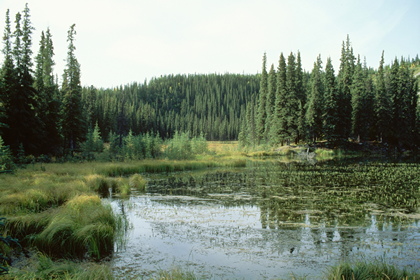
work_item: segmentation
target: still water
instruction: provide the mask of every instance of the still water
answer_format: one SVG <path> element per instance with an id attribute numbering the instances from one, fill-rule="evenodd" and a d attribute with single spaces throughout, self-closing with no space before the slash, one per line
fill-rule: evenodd
<path id="1" fill-rule="evenodd" d="M 341 261 L 358 260 L 380 260 L 413 270 L 420 270 L 420 221 L 417 208 L 418 188 L 403 198 L 416 209 L 391 208 L 389 204 L 385 205 L 382 196 L 387 195 L 385 191 L 380 192 L 377 188 L 362 186 L 361 181 L 374 180 L 366 168 L 351 168 L 331 169 L 307 167 L 263 166 L 228 170 L 213 170 L 205 172 L 189 172 L 149 176 L 147 193 L 133 193 L 129 199 L 112 198 L 111 202 L 116 212 L 123 216 L 128 223 L 124 244 L 117 244 L 112 262 L 114 272 L 117 279 L 148 279 L 161 270 L 169 270 L 174 267 L 193 272 L 201 279 L 289 279 L 293 276 L 305 276 L 309 279 L 321 279 L 329 267 Z"/>

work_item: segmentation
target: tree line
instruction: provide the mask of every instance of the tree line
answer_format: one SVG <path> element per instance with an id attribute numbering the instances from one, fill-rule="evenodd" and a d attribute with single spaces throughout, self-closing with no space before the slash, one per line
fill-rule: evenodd
<path id="1" fill-rule="evenodd" d="M 15 17 L 15 27 L 12 33 L 10 13 L 7 9 L 3 42 L 3 51 L 4 59 L 0 74 L 0 135 L 4 141 L 4 145 L 9 147 L 14 156 L 20 153 L 36 155 L 44 154 L 55 155 L 69 153 L 75 150 L 79 143 L 85 139 L 86 133 L 86 126 L 83 118 L 81 94 L 82 90 L 80 79 L 80 65 L 75 55 L 75 24 L 70 27 L 67 38 L 68 48 L 66 63 L 61 86 L 59 86 L 53 72 L 54 62 L 54 49 L 51 33 L 49 29 L 42 33 L 39 45 L 39 51 L 35 58 L 35 67 L 32 58 L 32 28 L 29 8 L 27 3 L 22 13 L 18 12 Z"/>
<path id="2" fill-rule="evenodd" d="M 193 75 L 169 75 L 156 78 L 142 84 L 135 83 L 111 89 L 98 89 L 94 87 L 83 88 L 82 98 L 90 128 L 97 123 L 104 138 L 108 139 L 110 132 L 125 136 L 131 130 L 134 134 L 145 133 L 158 134 L 162 139 L 170 138 L 177 132 L 188 132 L 190 136 L 196 137 L 202 134 L 209 140 L 236 140 L 239 132 L 241 117 L 245 112 L 246 105 L 251 96 L 257 94 L 259 90 L 259 77 L 255 75 L 227 74 L 197 74 Z"/>
<path id="3" fill-rule="evenodd" d="M 80 65 L 75 54 L 75 25 L 70 26 L 67 36 L 68 48 L 65 67 L 60 84 L 54 70 L 54 46 L 50 30 L 41 33 L 38 52 L 32 60 L 32 27 L 28 5 L 22 11 L 16 14 L 13 31 L 9 10 L 7 10 L 3 38 L 3 61 L 0 71 L 0 149 L 5 158 L 27 155 L 72 156 L 76 153 L 84 152 L 88 154 L 100 151 L 106 141 L 112 149 L 128 154 L 126 144 L 134 141 L 138 147 L 151 147 L 165 139 L 184 134 L 191 138 L 214 140 L 239 140 L 242 146 L 246 147 L 266 144 L 274 146 L 284 144 L 325 140 L 333 142 L 347 141 L 352 138 L 361 141 L 376 140 L 400 147 L 414 148 L 419 141 L 420 121 L 416 80 L 411 67 L 419 65 L 420 60 L 395 59 L 391 65 L 384 65 L 383 54 L 378 70 L 371 69 L 354 54 L 349 38 L 343 43 L 339 72 L 335 75 L 330 57 L 323 68 L 321 57 L 317 58 L 310 73 L 303 70 L 300 53 L 291 53 L 287 58 L 281 53 L 277 69 L 273 64 L 267 72 L 267 59 L 264 54 L 262 72 L 256 75 L 234 74 L 165 75 L 142 83 L 134 83 L 113 88 L 81 87 Z M 138 158 L 155 154 L 155 147 L 145 151 L 136 153 Z"/>
<path id="4" fill-rule="evenodd" d="M 330 57 L 323 68 L 321 56 L 318 56 L 310 73 L 303 72 L 299 54 L 290 53 L 287 60 L 281 52 L 277 69 L 272 65 L 267 72 L 267 59 L 264 53 L 259 95 L 250 102 L 241 126 L 239 137 L 240 144 L 246 147 L 264 144 L 274 146 L 304 141 L 311 143 L 326 140 L 335 145 L 351 140 L 359 142 L 378 141 L 399 148 L 417 148 L 420 141 L 420 107 L 418 101 L 418 83 L 413 70 L 419 68 L 420 62 L 418 55 L 414 60 L 396 58 L 391 65 L 385 67 L 383 53 L 377 70 L 367 67 L 365 62 L 362 62 L 360 56 L 355 57 L 349 36 L 342 46 L 339 70 L 336 76 Z"/>
<path id="5" fill-rule="evenodd" d="M 33 61 L 32 42 L 32 28 L 29 8 L 27 4 L 22 13 L 16 13 L 13 30 L 9 11 L 7 9 L 2 51 L 4 58 L 0 74 L 0 136 L 4 147 L 9 147 L 14 156 L 24 154 L 37 156 L 41 155 L 60 156 L 72 155 L 76 152 L 91 151 L 92 136 L 94 132 L 101 137 L 101 141 L 116 143 L 121 149 L 130 134 L 157 137 L 164 139 L 173 137 L 177 133 L 188 133 L 189 137 L 200 137 L 204 135 L 209 140 L 235 140 L 239 132 L 241 117 L 244 113 L 249 96 L 258 94 L 259 88 L 259 77 L 255 75 L 225 74 L 191 75 L 167 75 L 147 81 L 108 89 L 81 86 L 80 65 L 75 54 L 75 25 L 70 26 L 67 36 L 68 48 L 64 73 L 60 85 L 54 70 L 54 46 L 51 33 L 49 29 L 41 34 L 38 51 Z"/>

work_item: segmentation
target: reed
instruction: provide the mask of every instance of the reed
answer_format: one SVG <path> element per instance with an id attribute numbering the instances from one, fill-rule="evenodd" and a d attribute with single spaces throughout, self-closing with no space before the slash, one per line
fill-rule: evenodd
<path id="1" fill-rule="evenodd" d="M 159 271 L 157 277 L 151 279 L 158 280 L 193 280 L 200 279 L 199 277 L 192 272 L 184 270 L 184 269 L 178 267 L 174 267 L 169 270 L 163 270 Z"/>
<path id="2" fill-rule="evenodd" d="M 396 280 L 410 280 L 420 279 L 420 273 L 409 272 L 396 266 L 388 264 L 384 262 L 375 261 L 373 262 L 359 261 L 355 263 L 342 263 L 336 266 L 331 267 L 328 272 L 326 278 L 330 280 L 360 280 L 364 279 L 377 280 L 389 279 Z"/>
<path id="3" fill-rule="evenodd" d="M 98 169 L 98 173 L 107 176 L 115 177 L 120 176 L 128 176 L 139 173 L 157 173 L 172 172 L 181 171 L 196 170 L 219 166 L 223 164 L 219 164 L 214 161 L 199 161 L 193 160 L 179 161 L 157 160 L 146 160 L 144 161 L 139 161 L 122 163 L 114 164 L 116 163 L 102 165 Z"/>

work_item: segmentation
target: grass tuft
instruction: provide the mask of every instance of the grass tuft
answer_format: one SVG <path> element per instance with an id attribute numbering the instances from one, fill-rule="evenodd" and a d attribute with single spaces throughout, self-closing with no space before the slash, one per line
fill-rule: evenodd
<path id="1" fill-rule="evenodd" d="M 88 262 L 83 262 L 83 263 L 64 260 L 58 261 L 54 261 L 46 255 L 41 253 L 39 253 L 32 256 L 25 267 L 18 269 L 11 267 L 10 273 L 4 276 L 6 280 L 17 279 L 21 280 L 40 279 L 61 279 L 84 280 L 109 280 L 114 279 L 112 272 L 109 266 L 105 264 L 100 264 Z"/>
<path id="2" fill-rule="evenodd" d="M 355 263 L 342 263 L 336 266 L 331 267 L 327 275 L 327 280 L 360 280 L 364 279 L 375 280 L 384 280 L 382 279 L 399 280 L 403 279 L 406 280 L 411 280 L 420 279 L 420 274 L 408 272 L 408 271 L 386 263 L 377 261 L 373 262 L 360 261 Z"/>
<path id="3" fill-rule="evenodd" d="M 140 174 L 133 174 L 129 179 L 129 186 L 132 188 L 136 189 L 140 191 L 145 191 L 147 182 Z"/>

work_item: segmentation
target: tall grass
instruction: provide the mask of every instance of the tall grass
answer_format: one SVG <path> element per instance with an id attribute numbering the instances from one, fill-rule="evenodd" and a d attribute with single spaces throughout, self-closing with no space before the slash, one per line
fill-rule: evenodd
<path id="1" fill-rule="evenodd" d="M 110 280 L 114 279 L 110 266 L 105 264 L 72 262 L 68 260 L 54 261 L 46 255 L 40 253 L 31 257 L 28 265 L 21 269 L 17 269 L 12 267 L 9 274 L 4 276 L 4 280 L 21 280 L 44 279 L 93 280 Z"/>
<path id="2" fill-rule="evenodd" d="M 114 215 L 109 205 L 103 205 L 99 197 L 92 195 L 81 195 L 75 197 L 67 202 L 51 219 L 46 227 L 34 238 L 33 242 L 40 250 L 53 256 L 80 257 L 92 257 L 98 259 L 112 252 L 114 239 L 118 225 L 118 219 Z"/>
<path id="3" fill-rule="evenodd" d="M 367 279 L 372 280 L 399 280 L 420 279 L 420 272 L 414 273 L 398 267 L 393 265 L 388 264 L 384 262 L 375 261 L 373 262 L 359 261 L 355 263 L 342 263 L 336 266 L 331 267 L 328 272 L 326 279 L 331 280 L 363 280 Z"/>
<path id="4" fill-rule="evenodd" d="M 216 162 L 210 161 L 195 161 L 191 160 L 185 161 L 178 161 L 156 160 L 151 161 L 149 160 L 144 161 L 140 161 L 120 163 L 110 163 L 102 165 L 98 169 L 98 173 L 107 176 L 117 177 L 118 176 L 128 176 L 139 173 L 160 173 L 182 171 L 205 169 L 206 168 L 219 166 Z"/>

